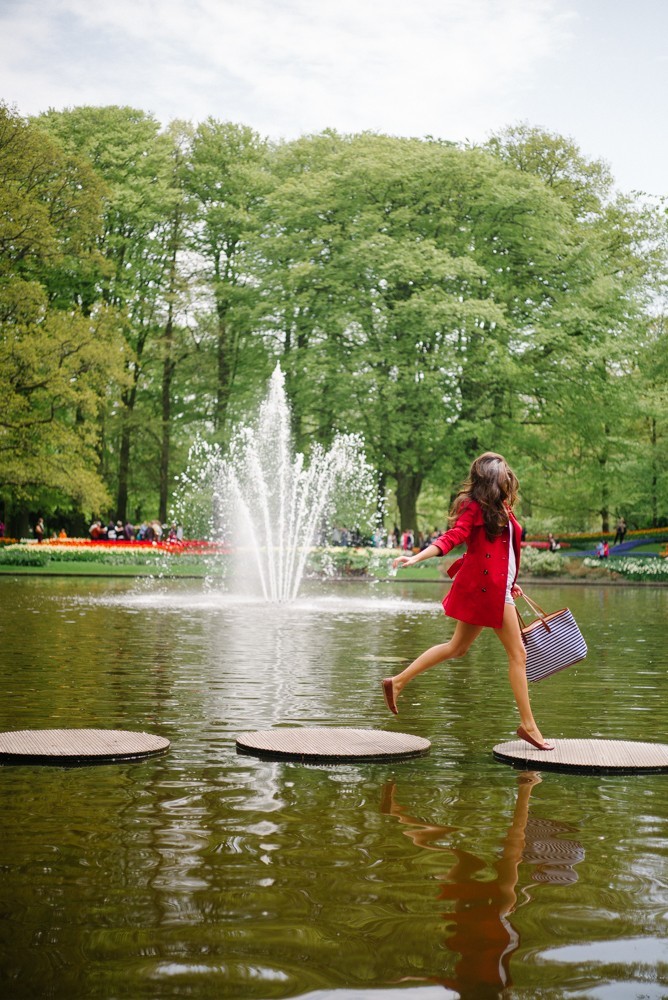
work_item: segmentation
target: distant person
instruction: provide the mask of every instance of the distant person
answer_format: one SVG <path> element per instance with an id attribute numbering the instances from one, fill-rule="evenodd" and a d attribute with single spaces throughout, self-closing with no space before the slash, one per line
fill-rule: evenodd
<path id="1" fill-rule="evenodd" d="M 613 545 L 621 544 L 623 543 L 627 529 L 626 521 L 621 515 L 617 522 L 616 528 L 616 532 L 614 540 Z"/>
<path id="2" fill-rule="evenodd" d="M 123 528 L 123 536 L 124 540 L 129 541 L 134 541 L 134 527 L 130 521 L 127 521 Z"/>
<path id="3" fill-rule="evenodd" d="M 519 487 L 517 478 L 501 455 L 487 451 L 472 463 L 468 478 L 459 490 L 450 512 L 451 528 L 425 549 L 411 556 L 400 555 L 393 560 L 394 567 L 412 566 L 428 558 L 445 555 L 456 546 L 466 544 L 466 555 L 457 560 L 447 571 L 454 581 L 443 602 L 444 612 L 457 621 L 454 634 L 448 642 L 430 647 L 399 674 L 381 681 L 387 707 L 397 715 L 396 701 L 405 686 L 419 674 L 447 660 L 463 656 L 485 627 L 493 628 L 507 653 L 509 679 L 520 717 L 518 736 L 540 750 L 548 751 L 555 748 L 544 741 L 531 709 L 526 671 L 526 654 L 513 598 L 523 595 L 517 579 L 521 553 L 521 528 L 513 513 Z"/>
<path id="4" fill-rule="evenodd" d="M 599 541 L 596 546 L 596 554 L 598 558 L 603 558 L 605 553 L 605 547 L 603 541 Z"/>
<path id="5" fill-rule="evenodd" d="M 41 516 L 38 520 L 34 530 L 35 535 L 38 543 L 40 543 L 44 540 L 45 530 L 44 520 Z"/>
<path id="6" fill-rule="evenodd" d="M 607 539 L 603 541 L 603 550 L 602 554 L 603 558 L 608 558 L 610 553 L 610 548 Z"/>
<path id="7" fill-rule="evenodd" d="M 548 535 L 548 548 L 550 552 L 554 552 L 559 551 L 561 547 L 559 543 L 556 539 L 554 535 L 550 532 Z"/>

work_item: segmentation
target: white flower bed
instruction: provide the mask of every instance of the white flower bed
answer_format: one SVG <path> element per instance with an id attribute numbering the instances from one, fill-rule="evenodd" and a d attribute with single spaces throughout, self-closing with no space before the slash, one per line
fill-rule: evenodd
<path id="1" fill-rule="evenodd" d="M 614 560 L 594 558 L 584 558 L 584 565 L 590 567 L 602 567 L 627 578 L 642 580 L 668 581 L 668 560 L 664 558 L 649 558 L 615 558 Z"/>

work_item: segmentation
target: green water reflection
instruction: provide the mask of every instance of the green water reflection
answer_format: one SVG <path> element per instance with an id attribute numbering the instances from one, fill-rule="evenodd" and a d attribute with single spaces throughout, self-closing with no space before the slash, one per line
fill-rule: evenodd
<path id="1" fill-rule="evenodd" d="M 467 997 L 665 997 L 668 993 L 667 775 L 615 776 L 521 773 L 492 760 L 491 746 L 513 736 L 517 722 L 500 643 L 486 632 L 464 660 L 437 668 L 415 681 L 402 697 L 398 719 L 385 710 L 378 681 L 400 662 L 449 634 L 451 626 L 439 610 L 440 587 L 427 585 L 315 587 L 292 608 L 237 602 L 191 582 L 136 586 L 128 582 L 1 578 L 2 617 L 0 730 L 92 726 L 153 731 L 173 741 L 169 755 L 141 763 L 72 769 L 9 766 L 2 768 L 0 984 L 7 997 L 197 997 L 268 998 Z M 533 593 L 544 607 L 571 606 L 590 646 L 588 661 L 533 687 L 534 707 L 546 737 L 590 736 L 666 741 L 666 589 L 549 587 Z M 236 755 L 237 732 L 280 725 L 354 725 L 417 733 L 433 741 L 430 756 L 400 763 L 311 768 Z"/>

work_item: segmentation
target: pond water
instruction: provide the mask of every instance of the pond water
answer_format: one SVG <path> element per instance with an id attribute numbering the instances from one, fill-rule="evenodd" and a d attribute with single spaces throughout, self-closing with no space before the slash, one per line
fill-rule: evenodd
<path id="1" fill-rule="evenodd" d="M 0 730 L 94 727 L 150 731 L 173 741 L 169 754 L 142 762 L 78 768 L 2 766 L 0 986 L 6 997 L 257 998 L 306 997 L 310 1000 L 580 997 L 621 1000 L 668 997 L 668 775 L 602 776 L 517 771 L 492 759 L 493 744 L 513 737 L 517 723 L 500 642 L 487 629 L 465 659 L 430 670 L 406 690 L 395 719 L 385 708 L 378 681 L 453 629 L 440 609 L 440 584 L 312 585 L 298 602 L 286 608 L 233 599 L 193 581 L 136 584 L 132 581 L 1 577 Z M 668 589 L 536 586 L 531 595 L 548 610 L 570 605 L 589 643 L 590 655 L 584 663 L 531 687 L 535 713 L 546 736 L 665 741 L 668 718 L 666 665 Z M 279 725 L 332 725 L 405 731 L 432 740 L 430 755 L 405 762 L 328 766 L 268 762 L 235 753 L 238 732 Z"/>

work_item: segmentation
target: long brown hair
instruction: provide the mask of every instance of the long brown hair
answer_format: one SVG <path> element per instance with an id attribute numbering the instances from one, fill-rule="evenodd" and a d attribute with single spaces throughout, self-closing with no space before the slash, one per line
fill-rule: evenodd
<path id="1" fill-rule="evenodd" d="M 454 524 L 464 505 L 471 500 L 475 500 L 481 508 L 486 532 L 490 539 L 499 536 L 508 524 L 508 507 L 512 508 L 517 498 L 519 486 L 517 477 L 501 455 L 493 452 L 485 452 L 473 461 L 467 479 L 462 485 L 453 502 L 450 512 L 450 524 Z"/>

